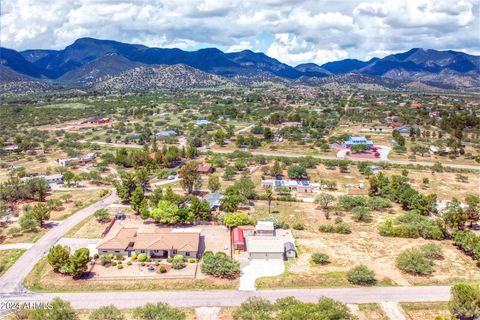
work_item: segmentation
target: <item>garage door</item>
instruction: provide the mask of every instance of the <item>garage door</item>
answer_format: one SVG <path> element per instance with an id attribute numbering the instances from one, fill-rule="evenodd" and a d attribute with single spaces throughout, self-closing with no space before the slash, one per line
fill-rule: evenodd
<path id="1" fill-rule="evenodd" d="M 255 253 L 250 253 L 250 258 L 253 259 L 272 260 L 282 260 L 283 258 L 283 253 L 261 252 L 257 252 Z"/>

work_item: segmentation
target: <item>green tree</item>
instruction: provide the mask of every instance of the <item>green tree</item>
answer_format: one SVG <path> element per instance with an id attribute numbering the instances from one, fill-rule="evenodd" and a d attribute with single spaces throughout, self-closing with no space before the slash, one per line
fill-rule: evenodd
<path id="1" fill-rule="evenodd" d="M 224 146 L 225 144 L 225 140 L 226 136 L 224 132 L 224 131 L 219 129 L 219 130 L 216 131 L 214 135 L 214 140 L 217 145 Z"/>
<path id="2" fill-rule="evenodd" d="M 208 184 L 208 188 L 213 194 L 213 192 L 217 192 L 221 188 L 221 184 L 218 176 L 214 175 L 210 175 L 209 174 L 207 186 Z"/>
<path id="3" fill-rule="evenodd" d="M 186 320 L 186 314 L 182 310 L 172 307 L 165 303 L 159 303 L 155 304 L 149 303 L 141 307 L 136 308 L 133 313 L 134 318 L 138 319 L 147 320 Z"/>
<path id="4" fill-rule="evenodd" d="M 72 181 L 74 181 L 75 177 L 75 174 L 72 172 L 68 170 L 63 173 L 63 178 L 67 185 L 71 185 Z"/>
<path id="5" fill-rule="evenodd" d="M 370 208 L 366 206 L 357 206 L 352 209 L 352 213 L 355 220 L 356 221 L 367 222 L 371 221 L 371 218 L 372 216 Z"/>
<path id="6" fill-rule="evenodd" d="M 282 174 L 282 169 L 279 162 L 276 159 L 273 165 L 270 170 L 270 175 L 275 177 L 283 175 Z"/>
<path id="7" fill-rule="evenodd" d="M 300 166 L 291 166 L 288 170 L 288 177 L 291 179 L 299 180 L 302 179 L 306 179 L 308 176 L 306 169 Z"/>
<path id="8" fill-rule="evenodd" d="M 174 224 L 180 221 L 179 210 L 178 206 L 176 204 L 166 200 L 161 200 L 158 204 L 156 208 L 155 208 L 150 212 L 150 216 L 156 221 L 167 224 Z"/>
<path id="9" fill-rule="evenodd" d="M 363 265 L 359 265 L 350 270 L 347 274 L 347 277 L 348 281 L 354 284 L 361 285 L 370 285 L 374 283 L 375 281 L 375 276 L 374 272 L 365 266 Z"/>
<path id="10" fill-rule="evenodd" d="M 460 319 L 471 320 L 480 319 L 480 286 L 477 284 L 473 284 L 459 283 L 454 285 L 451 289 L 451 298 L 449 302 L 449 308 L 451 312 L 456 318 Z"/>
<path id="11" fill-rule="evenodd" d="M 103 208 L 104 209 L 99 209 L 94 212 L 94 216 L 97 221 L 100 222 L 106 222 L 110 221 L 110 214 L 108 210 Z"/>
<path id="12" fill-rule="evenodd" d="M 229 213 L 225 214 L 223 221 L 225 225 L 231 228 L 234 227 L 242 225 L 247 225 L 251 224 L 251 220 L 249 216 L 246 213 L 242 212 L 231 212 L 233 213 Z"/>
<path id="13" fill-rule="evenodd" d="M 244 197 L 248 199 L 254 199 L 256 195 L 255 189 L 255 185 L 251 179 L 247 176 L 246 175 L 242 175 L 242 177 L 234 184 L 233 188 L 237 191 L 239 195 Z"/>
<path id="14" fill-rule="evenodd" d="M 145 200 L 144 190 L 139 184 L 132 193 L 130 199 L 130 203 L 131 207 L 135 212 L 135 213 L 139 214 L 141 210 L 141 206 L 143 201 Z"/>
<path id="15" fill-rule="evenodd" d="M 181 167 L 178 172 L 179 177 L 181 178 L 180 183 L 183 189 L 187 191 L 190 195 L 194 190 L 201 188 L 202 183 L 202 179 L 198 171 L 198 165 L 195 161 L 191 161 Z"/>
<path id="16" fill-rule="evenodd" d="M 236 172 L 235 168 L 231 166 L 227 166 L 225 169 L 224 173 L 223 178 L 228 181 L 233 179 L 234 176 Z"/>
<path id="17" fill-rule="evenodd" d="M 87 265 L 90 259 L 89 256 L 89 250 L 86 248 L 79 248 L 70 256 L 69 269 L 69 273 L 73 278 L 77 278 L 81 276 L 87 269 Z"/>
<path id="18" fill-rule="evenodd" d="M 202 257 L 201 271 L 206 274 L 208 274 L 216 277 L 229 278 L 233 278 L 237 277 L 240 272 L 240 267 L 239 262 L 236 261 L 222 253 L 218 253 L 216 254 L 207 254 Z"/>
<path id="19" fill-rule="evenodd" d="M 444 214 L 443 213 L 443 218 L 445 225 L 451 228 L 456 229 L 463 229 L 465 225 L 469 218 L 469 216 L 462 207 L 461 203 L 458 199 L 454 198 L 447 204 Z"/>
<path id="20" fill-rule="evenodd" d="M 50 249 L 48 255 L 47 254 L 47 259 L 49 263 L 52 267 L 55 272 L 57 272 L 63 267 L 69 264 L 70 251 L 68 247 L 66 246 L 56 245 Z"/>
<path id="21" fill-rule="evenodd" d="M 467 216 L 467 220 L 470 224 L 470 227 L 472 227 L 474 223 L 480 220 L 480 199 L 478 196 L 471 194 L 472 195 L 468 195 L 465 199 L 465 201 L 468 206 L 465 210 Z"/>
<path id="22" fill-rule="evenodd" d="M 314 202 L 318 204 L 324 209 L 328 209 L 330 206 L 330 205 L 334 203 L 336 199 L 335 196 L 332 195 L 327 193 L 320 193 L 320 194 L 316 196 Z"/>
<path id="23" fill-rule="evenodd" d="M 40 203 L 36 203 L 31 210 L 31 212 L 32 216 L 39 225 L 41 227 L 43 227 L 44 222 L 50 218 L 50 209 L 46 204 Z"/>
<path id="24" fill-rule="evenodd" d="M 36 229 L 37 223 L 31 212 L 32 211 L 27 211 L 23 213 L 20 218 L 19 221 L 20 226 L 23 231 L 32 231 Z"/>

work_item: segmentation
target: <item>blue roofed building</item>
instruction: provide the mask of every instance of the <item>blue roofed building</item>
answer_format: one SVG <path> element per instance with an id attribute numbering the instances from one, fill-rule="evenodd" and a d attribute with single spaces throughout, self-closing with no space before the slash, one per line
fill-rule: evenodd
<path id="1" fill-rule="evenodd" d="M 204 200 L 208 202 L 209 205 L 211 210 L 215 210 L 221 206 L 221 202 L 223 198 L 223 195 L 217 192 L 209 194 L 208 194 L 203 197 Z"/>
<path id="2" fill-rule="evenodd" d="M 210 121 L 202 119 L 203 120 L 198 120 L 196 121 L 196 125 L 200 126 L 202 125 L 206 125 L 210 124 Z"/>
<path id="3" fill-rule="evenodd" d="M 350 136 L 349 139 L 343 142 L 343 147 L 346 148 L 350 148 L 355 145 L 365 145 L 371 148 L 374 146 L 374 143 L 366 138 L 361 136 L 355 136 L 357 137 Z"/>

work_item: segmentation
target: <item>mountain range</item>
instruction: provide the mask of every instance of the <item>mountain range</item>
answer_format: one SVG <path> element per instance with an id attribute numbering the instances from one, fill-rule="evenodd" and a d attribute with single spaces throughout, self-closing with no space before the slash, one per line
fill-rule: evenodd
<path id="1" fill-rule="evenodd" d="M 475 89 L 480 87 L 480 57 L 460 52 L 415 48 L 405 52 L 365 61 L 350 59 L 330 62 L 320 65 L 308 63 L 293 67 L 268 56 L 264 53 L 247 50 L 239 52 L 226 53 L 216 48 L 208 48 L 195 51 L 186 51 L 174 48 L 155 48 L 142 45 L 121 43 L 116 41 L 81 38 L 62 50 L 35 50 L 18 51 L 0 47 L 0 91 L 16 87 L 15 84 L 26 84 L 43 89 L 48 86 L 76 88 L 90 88 L 102 90 L 154 90 L 164 88 L 203 87 L 219 85 L 242 84 L 265 81 L 293 84 L 316 85 L 341 81 L 354 83 L 363 81 L 391 85 L 419 82 L 429 86 L 456 89 Z"/>

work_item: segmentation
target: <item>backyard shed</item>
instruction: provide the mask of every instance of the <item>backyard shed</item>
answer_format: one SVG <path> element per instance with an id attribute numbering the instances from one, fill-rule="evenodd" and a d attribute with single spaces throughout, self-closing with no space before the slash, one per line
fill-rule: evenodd
<path id="1" fill-rule="evenodd" d="M 243 233 L 243 231 L 239 228 L 237 227 L 232 230 L 232 244 L 233 250 L 244 251 L 245 249 L 245 239 Z"/>
<path id="2" fill-rule="evenodd" d="M 295 245 L 291 242 L 285 242 L 284 245 L 285 252 L 285 256 L 288 258 L 296 258 L 297 254 Z"/>

